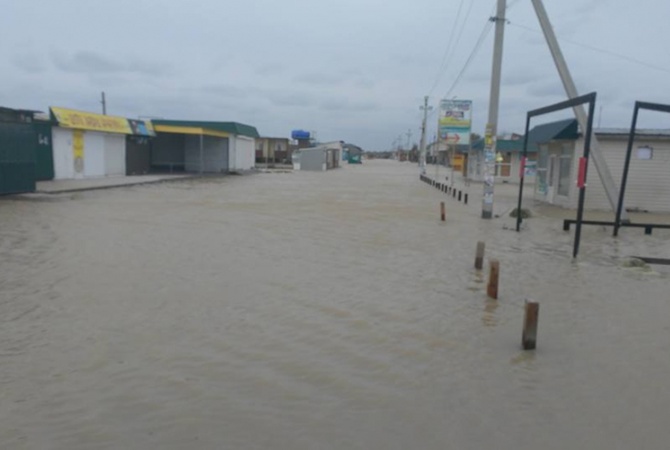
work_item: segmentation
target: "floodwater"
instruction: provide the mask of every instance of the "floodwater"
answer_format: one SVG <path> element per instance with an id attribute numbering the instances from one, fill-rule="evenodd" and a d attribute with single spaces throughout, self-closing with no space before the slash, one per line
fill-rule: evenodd
<path id="1" fill-rule="evenodd" d="M 502 217 L 488 221 L 479 220 L 481 186 L 470 185 L 472 202 L 466 206 L 419 181 L 416 166 L 392 161 L 372 161 L 326 173 L 279 173 L 192 180 L 52 196 L 27 196 L 0 199 L 0 448 L 13 449 L 545 449 L 670 449 L 670 272 L 667 267 L 624 268 L 620 260 L 629 255 L 670 257 L 670 232 L 623 229 L 617 241 L 600 227 L 584 227 L 581 257 L 571 261 L 572 234 L 563 232 L 559 212 L 540 208 L 520 234 L 509 230 L 514 222 L 504 214 L 514 206 L 513 187 L 500 185 L 495 209 Z M 485 277 L 472 269 L 476 240 L 486 240 L 488 256 L 502 261 L 499 301 L 486 300 Z M 538 348 L 533 353 L 520 350 L 523 299 L 540 301 Z M 439 201 L 447 202 L 447 222 L 439 222 Z"/>

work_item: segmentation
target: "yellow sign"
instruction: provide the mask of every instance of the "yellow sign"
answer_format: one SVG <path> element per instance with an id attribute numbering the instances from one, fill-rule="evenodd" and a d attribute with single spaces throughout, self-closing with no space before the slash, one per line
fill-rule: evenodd
<path id="1" fill-rule="evenodd" d="M 127 119 L 122 117 L 102 115 L 98 114 L 73 110 L 55 107 L 51 107 L 51 110 L 61 127 L 83 130 L 87 130 L 114 133 L 127 134 L 133 134 Z"/>
<path id="2" fill-rule="evenodd" d="M 464 158 L 463 155 L 458 154 L 454 154 L 456 155 L 453 155 L 451 160 L 453 169 L 456 170 L 462 170 L 464 162 Z"/>
<path id="3" fill-rule="evenodd" d="M 73 156 L 76 158 L 83 158 L 84 152 L 84 138 L 82 130 L 74 130 L 72 137 L 73 141 L 72 145 L 73 151 Z"/>

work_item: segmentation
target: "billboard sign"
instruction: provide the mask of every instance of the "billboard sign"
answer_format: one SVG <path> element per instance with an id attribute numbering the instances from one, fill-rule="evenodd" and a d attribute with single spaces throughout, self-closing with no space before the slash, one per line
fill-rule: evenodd
<path id="1" fill-rule="evenodd" d="M 440 103 L 440 112 L 438 125 L 439 135 L 441 139 L 445 140 L 447 144 L 470 145 L 470 138 L 472 114 L 472 101 L 468 100 L 442 100 Z"/>

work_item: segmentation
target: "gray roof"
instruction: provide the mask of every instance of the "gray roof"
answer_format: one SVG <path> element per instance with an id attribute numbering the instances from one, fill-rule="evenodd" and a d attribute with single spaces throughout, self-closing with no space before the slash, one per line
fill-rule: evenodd
<path id="1" fill-rule="evenodd" d="M 628 136 L 631 128 L 599 128 L 594 130 L 597 135 L 623 135 Z M 636 135 L 651 136 L 657 136 L 670 137 L 670 129 L 636 129 L 635 133 Z"/>

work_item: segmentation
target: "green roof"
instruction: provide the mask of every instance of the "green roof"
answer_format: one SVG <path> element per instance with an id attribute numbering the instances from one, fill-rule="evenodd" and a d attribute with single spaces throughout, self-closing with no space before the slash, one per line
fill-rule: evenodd
<path id="1" fill-rule="evenodd" d="M 528 152 L 538 152 L 538 144 L 546 143 L 553 140 L 576 140 L 579 136 L 577 119 L 567 119 L 535 126 L 529 131 L 528 140 Z M 496 142 L 496 151 L 507 152 L 522 152 L 524 140 L 523 136 L 517 139 L 498 139 Z M 484 147 L 484 139 L 482 138 L 472 143 L 472 150 L 483 151 Z"/>
<path id="2" fill-rule="evenodd" d="M 574 140 L 579 137 L 578 128 L 578 123 L 576 119 L 567 119 L 535 126 L 529 131 L 528 142 L 528 150 L 533 151 L 537 151 L 537 144 L 546 143 L 553 140 Z"/>
<path id="3" fill-rule="evenodd" d="M 252 126 L 235 122 L 198 121 L 166 120 L 161 120 L 153 119 L 152 123 L 156 125 L 187 127 L 195 127 L 224 132 L 236 135 L 240 135 L 255 138 L 261 138 L 256 128 Z"/>

